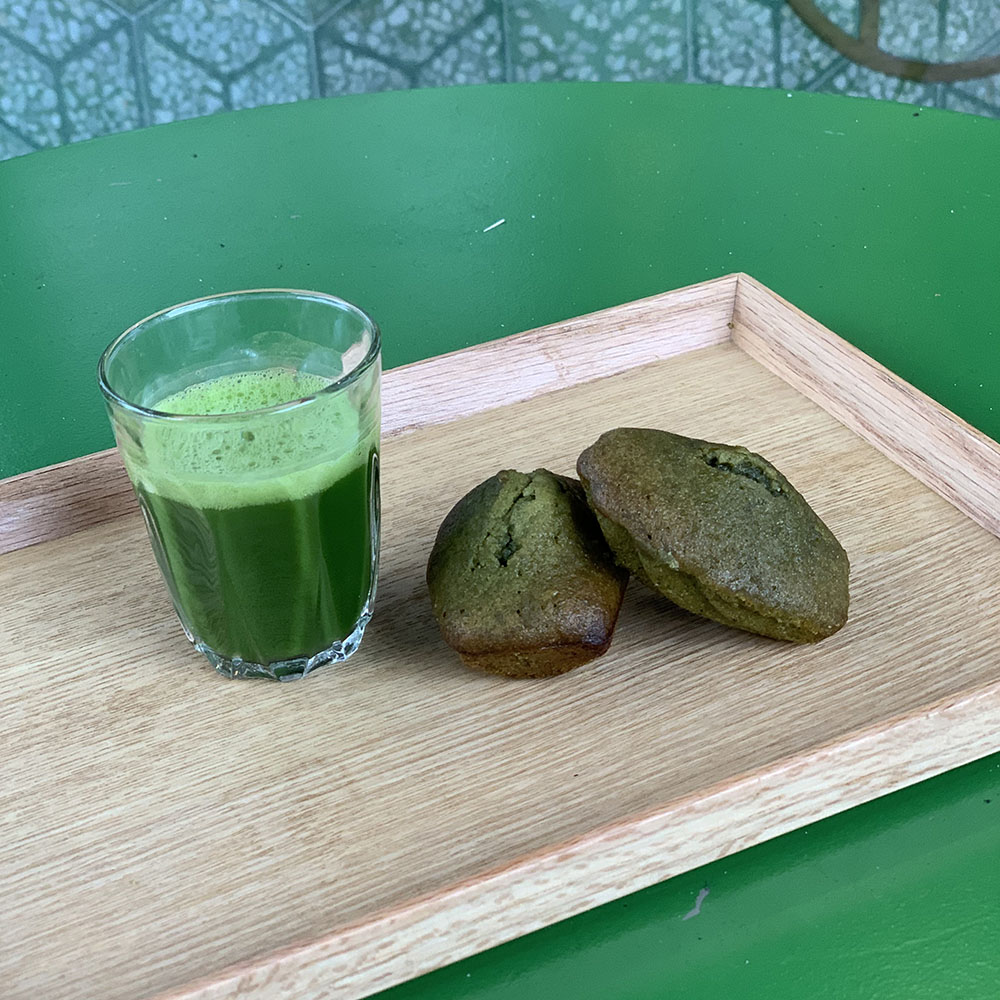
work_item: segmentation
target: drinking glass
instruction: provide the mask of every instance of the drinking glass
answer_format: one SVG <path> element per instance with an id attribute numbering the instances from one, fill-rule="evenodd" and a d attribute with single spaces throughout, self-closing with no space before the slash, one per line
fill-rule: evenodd
<path id="1" fill-rule="evenodd" d="M 376 324 L 360 308 L 326 293 L 264 288 L 216 295 L 170 307 L 136 323 L 108 346 L 99 363 L 99 379 L 122 458 L 142 510 L 151 544 L 185 633 L 222 675 L 293 679 L 327 663 L 345 660 L 357 649 L 371 615 L 378 574 L 379 534 L 380 335 Z"/>

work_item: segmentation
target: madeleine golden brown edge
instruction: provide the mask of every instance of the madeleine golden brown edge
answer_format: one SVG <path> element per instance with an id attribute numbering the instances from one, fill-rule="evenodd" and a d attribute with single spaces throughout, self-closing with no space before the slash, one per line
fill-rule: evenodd
<path id="1" fill-rule="evenodd" d="M 602 654 L 609 647 L 628 579 L 628 572 L 616 564 L 578 481 L 539 468 L 529 474 L 505 469 L 483 482 L 458 501 L 440 526 L 428 563 L 427 580 L 433 611 L 444 637 L 470 668 L 515 677 L 541 677 L 563 673 Z"/>
<path id="2" fill-rule="evenodd" d="M 561 674 L 604 653 L 610 644 L 629 572 L 680 607 L 732 627 L 798 643 L 813 643 L 838 631 L 848 619 L 849 560 L 839 542 L 787 479 L 766 459 L 746 449 L 643 428 L 620 428 L 607 432 L 581 454 L 576 468 L 581 482 L 540 469 L 528 474 L 504 470 L 477 486 L 456 504 L 440 527 L 428 564 L 427 577 L 433 611 L 446 641 L 469 667 L 520 678 Z"/>

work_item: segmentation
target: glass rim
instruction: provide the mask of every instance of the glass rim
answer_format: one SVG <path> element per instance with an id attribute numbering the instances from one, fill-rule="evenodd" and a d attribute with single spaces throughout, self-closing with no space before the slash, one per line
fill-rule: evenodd
<path id="1" fill-rule="evenodd" d="M 173 304 L 152 313 L 134 323 L 112 340 L 102 353 L 98 363 L 98 383 L 103 394 L 109 402 L 129 412 L 145 417 L 183 422 L 208 420 L 216 421 L 282 412 L 311 404 L 318 399 L 332 395 L 351 385 L 372 367 L 381 350 L 381 334 L 377 323 L 364 309 L 338 296 L 314 290 L 283 288 L 255 288 L 216 293 Z M 359 317 L 372 334 L 372 343 L 362 359 L 352 370 L 314 393 L 289 401 L 255 409 L 213 414 L 209 413 L 183 414 L 157 410 L 128 400 L 111 386 L 107 376 L 108 364 L 121 345 L 143 326 L 169 313 L 194 306 L 214 303 L 225 299 L 244 298 L 267 295 L 305 299 L 318 299 Z"/>

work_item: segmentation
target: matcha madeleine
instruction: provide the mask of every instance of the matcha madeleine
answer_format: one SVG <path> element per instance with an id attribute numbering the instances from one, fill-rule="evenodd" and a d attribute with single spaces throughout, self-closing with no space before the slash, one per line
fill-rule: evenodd
<path id="1" fill-rule="evenodd" d="M 577 481 L 540 469 L 528 474 L 505 469 L 479 485 L 459 501 L 441 524 L 428 564 L 427 579 L 433 611 L 445 639 L 471 668 L 516 677 L 538 677 L 563 673 L 604 653 L 610 643 L 629 575 L 617 566 Z"/>
<path id="2" fill-rule="evenodd" d="M 576 467 L 589 502 L 619 563 L 680 607 L 733 627 L 798 643 L 815 642 L 836 632 L 847 622 L 849 559 L 837 539 L 785 477 L 764 458 L 742 447 L 718 444 L 652 429 L 620 428 L 607 432 L 581 454 Z"/>

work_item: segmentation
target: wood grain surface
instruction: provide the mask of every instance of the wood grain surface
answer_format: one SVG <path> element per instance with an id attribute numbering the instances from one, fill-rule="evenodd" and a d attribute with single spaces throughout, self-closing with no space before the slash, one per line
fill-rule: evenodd
<path id="1" fill-rule="evenodd" d="M 735 307 L 733 339 L 737 346 L 832 414 L 992 533 L 1000 536 L 1000 446 L 995 442 L 794 307 L 747 275 L 739 275 L 739 292 Z"/>
<path id="2" fill-rule="evenodd" d="M 869 360 L 823 330 L 823 350 L 802 347 L 817 331 L 768 291 L 753 287 L 751 300 L 730 302 L 734 342 L 720 342 L 719 301 L 710 294 L 676 323 L 669 295 L 628 307 L 647 338 L 684 336 L 686 351 L 640 343 L 633 367 L 592 357 L 621 343 L 613 309 L 582 334 L 571 324 L 452 355 L 467 376 L 480 349 L 513 380 L 541 365 L 556 373 L 531 398 L 483 397 L 483 408 L 436 424 L 395 408 L 452 380 L 444 360 L 386 374 L 387 435 L 383 450 L 384 548 L 377 611 L 361 650 L 350 662 L 288 685 L 224 681 L 187 647 L 159 578 L 138 515 L 126 514 L 0 556 L 3 755 L 0 759 L 0 979 L 5 997 L 203 1000 L 358 997 L 993 751 L 1000 706 L 999 540 L 972 517 L 984 505 L 961 488 L 1000 469 L 996 444 L 951 428 L 954 418 L 895 380 L 872 375 Z M 852 616 L 843 631 L 811 648 L 786 645 L 695 619 L 632 582 L 611 649 L 603 658 L 560 678 L 517 682 L 468 672 L 442 642 L 431 617 L 422 573 L 437 524 L 459 496 L 501 467 L 573 472 L 576 455 L 606 428 L 646 425 L 752 447 L 779 466 L 840 538 L 852 560 Z M 915 438 L 908 446 L 938 469 L 953 469 L 951 503 L 887 456 L 906 458 L 879 439 L 901 391 L 917 410 L 916 433 L 931 434 L 935 457 Z M 773 322 L 777 337 L 762 365 L 737 344 L 761 355 Z M 823 363 L 837 376 L 824 386 Z"/>

